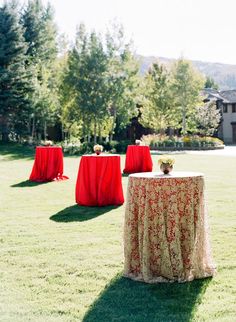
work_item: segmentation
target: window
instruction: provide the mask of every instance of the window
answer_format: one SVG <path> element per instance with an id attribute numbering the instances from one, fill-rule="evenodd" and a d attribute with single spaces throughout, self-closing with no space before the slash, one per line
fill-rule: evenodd
<path id="1" fill-rule="evenodd" d="M 233 103 L 232 106 L 232 113 L 236 113 L 236 103 Z"/>
<path id="2" fill-rule="evenodd" d="M 223 113 L 227 113 L 228 112 L 228 108 L 227 104 L 224 103 L 223 106 Z"/>

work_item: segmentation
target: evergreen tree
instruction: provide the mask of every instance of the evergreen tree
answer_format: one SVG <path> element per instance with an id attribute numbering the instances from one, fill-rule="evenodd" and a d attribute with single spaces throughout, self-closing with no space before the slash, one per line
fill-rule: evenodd
<path id="1" fill-rule="evenodd" d="M 22 27 L 19 23 L 19 19 L 15 2 L 8 2 L 8 4 L 4 4 L 0 9 L 0 91 L 0 122 L 2 137 L 4 141 L 8 140 L 8 135 L 10 131 L 17 131 L 21 133 L 27 130 L 28 115 L 30 111 L 30 106 L 29 93 L 31 90 L 30 81 L 31 75 L 26 66 L 26 59 L 27 45 L 24 40 Z"/>
<path id="2" fill-rule="evenodd" d="M 217 90 L 219 89 L 219 87 L 217 83 L 215 83 L 214 79 L 208 76 L 207 75 L 205 82 L 204 88 L 209 88 Z"/>
<path id="3" fill-rule="evenodd" d="M 32 92 L 33 110 L 31 121 L 31 131 L 33 138 L 37 133 L 43 133 L 45 139 L 47 132 L 47 127 L 48 123 L 52 123 L 59 107 L 57 88 L 55 80 L 56 76 L 54 72 L 57 51 L 56 42 L 56 28 L 53 21 L 53 14 L 51 6 L 49 5 L 45 8 L 40 0 L 30 0 L 22 15 L 21 22 L 24 28 L 24 35 L 25 39 L 28 44 L 27 57 L 28 55 L 27 63 L 34 71 L 34 78 L 33 82 L 34 86 L 34 91 Z"/>

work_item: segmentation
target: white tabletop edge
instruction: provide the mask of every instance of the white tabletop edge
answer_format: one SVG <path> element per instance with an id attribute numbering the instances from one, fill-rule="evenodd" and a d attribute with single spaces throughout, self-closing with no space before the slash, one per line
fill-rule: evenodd
<path id="1" fill-rule="evenodd" d="M 193 172 L 185 171 L 187 172 L 181 171 L 172 171 L 172 172 L 168 174 L 164 174 L 161 172 L 150 172 L 134 173 L 129 175 L 129 177 L 134 178 L 166 178 L 164 179 L 172 178 L 176 178 L 195 177 L 204 177 L 204 174 L 199 172 Z"/>

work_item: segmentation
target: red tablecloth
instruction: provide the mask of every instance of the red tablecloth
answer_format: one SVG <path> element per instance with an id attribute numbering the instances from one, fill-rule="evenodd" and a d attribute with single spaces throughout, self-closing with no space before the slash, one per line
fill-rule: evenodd
<path id="1" fill-rule="evenodd" d="M 129 145 L 126 154 L 125 167 L 123 171 L 125 173 L 130 173 L 147 172 L 151 172 L 153 164 L 152 165 L 152 160 L 150 152 L 150 148 L 147 146 L 143 146 Z"/>
<path id="2" fill-rule="evenodd" d="M 60 147 L 36 147 L 35 159 L 32 171 L 29 180 L 39 182 L 44 182 L 56 180 L 61 180 L 68 179 L 68 177 L 64 176 L 63 175 L 63 155 L 62 148 Z"/>
<path id="3" fill-rule="evenodd" d="M 76 201 L 79 205 L 88 206 L 97 206 L 116 205 L 120 205 L 124 203 L 124 199 L 122 185 L 121 180 L 120 157 L 119 155 L 102 155 L 86 155 L 82 156 L 80 163 L 77 180 L 76 187 Z"/>

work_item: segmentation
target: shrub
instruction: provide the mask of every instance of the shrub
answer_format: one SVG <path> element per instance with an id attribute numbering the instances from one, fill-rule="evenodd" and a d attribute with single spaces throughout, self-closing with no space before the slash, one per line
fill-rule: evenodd
<path id="1" fill-rule="evenodd" d="M 150 135 L 143 136 L 141 139 L 145 144 L 150 146 L 152 148 L 150 149 L 167 148 L 169 147 L 178 149 L 191 148 L 195 148 L 218 147 L 223 145 L 224 143 L 220 139 L 212 137 L 201 137 L 196 135 L 192 136 L 186 136 L 182 137 L 172 136 L 170 137 L 165 135 L 149 134 Z"/>
<path id="2" fill-rule="evenodd" d="M 82 154 L 89 153 L 93 152 L 93 145 L 92 143 L 88 143 L 86 142 L 82 143 L 79 141 L 73 141 L 71 142 L 65 141 L 61 144 L 63 148 L 63 150 L 64 152 L 69 154 L 72 155 L 78 155 Z"/>
<path id="3" fill-rule="evenodd" d="M 128 140 L 122 140 L 120 141 L 119 141 L 115 147 L 116 151 L 119 153 L 125 153 L 127 149 L 127 146 L 131 144 L 132 143 Z"/>

